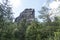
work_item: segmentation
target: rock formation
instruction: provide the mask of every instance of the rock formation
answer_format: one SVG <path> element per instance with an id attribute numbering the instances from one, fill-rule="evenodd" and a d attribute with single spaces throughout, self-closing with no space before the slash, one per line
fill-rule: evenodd
<path id="1" fill-rule="evenodd" d="M 26 19 L 27 22 L 31 22 L 31 21 L 35 20 L 35 10 L 33 9 L 25 9 L 24 11 L 20 13 L 20 14 L 15 20 L 15 22 L 20 22 L 24 19 Z"/>

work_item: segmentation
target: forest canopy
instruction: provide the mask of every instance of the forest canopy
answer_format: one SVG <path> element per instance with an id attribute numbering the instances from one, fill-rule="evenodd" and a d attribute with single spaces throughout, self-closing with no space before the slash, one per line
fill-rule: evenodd
<path id="1" fill-rule="evenodd" d="M 60 16 L 57 15 L 57 16 L 56 15 L 53 17 L 53 19 L 51 18 L 52 15 L 54 15 L 54 14 L 59 14 L 60 13 L 60 6 L 56 9 L 55 11 L 54 10 L 51 10 L 48 7 L 44 6 L 41 9 L 41 10 L 39 10 L 39 13 L 40 13 L 39 18 L 44 20 L 42 20 L 43 22 L 39 22 L 37 19 L 33 21 L 31 23 L 26 22 L 26 19 L 24 19 L 21 22 L 18 22 L 18 23 L 17 22 L 13 22 L 13 19 L 14 17 L 13 17 L 12 7 L 10 7 L 10 5 L 8 5 L 8 0 L 3 1 L 3 4 L 0 3 L 0 40 L 60 40 Z M 56 11 L 56 10 L 58 10 Z M 57 12 L 58 11 L 58 12 Z M 52 21 L 53 20 L 53 21 Z"/>

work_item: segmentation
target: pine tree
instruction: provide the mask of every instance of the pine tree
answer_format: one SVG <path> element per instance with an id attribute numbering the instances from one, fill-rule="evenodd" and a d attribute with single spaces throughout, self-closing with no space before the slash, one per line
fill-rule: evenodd
<path id="1" fill-rule="evenodd" d="M 0 5 L 0 15 L 3 19 L 4 21 L 8 21 L 8 22 L 13 20 L 12 14 L 13 16 L 12 8 L 10 6 L 8 2 L 10 1 L 7 0 L 3 0 L 1 4 Z"/>

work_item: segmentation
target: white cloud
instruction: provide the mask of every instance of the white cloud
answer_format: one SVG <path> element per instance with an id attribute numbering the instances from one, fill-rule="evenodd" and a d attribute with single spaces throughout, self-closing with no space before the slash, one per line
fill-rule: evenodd
<path id="1" fill-rule="evenodd" d="M 14 13 L 14 17 L 17 17 L 19 15 L 19 11 L 22 5 L 22 1 L 20 0 L 10 0 L 10 4 L 12 5 L 12 9 L 15 14 Z"/>
<path id="2" fill-rule="evenodd" d="M 53 1 L 54 2 L 50 3 L 49 7 L 52 9 L 54 9 L 58 8 L 59 4 L 60 6 L 60 0 L 59 2 Z"/>
<path id="3" fill-rule="evenodd" d="M 21 5 L 21 0 L 10 0 L 11 3 L 13 7 L 17 7 Z"/>

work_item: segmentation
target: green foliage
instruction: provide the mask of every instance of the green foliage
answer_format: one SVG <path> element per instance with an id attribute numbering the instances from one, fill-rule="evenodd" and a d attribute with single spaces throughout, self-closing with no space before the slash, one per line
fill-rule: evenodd
<path id="1" fill-rule="evenodd" d="M 0 2 L 0 16 L 4 21 L 9 22 L 13 20 L 12 14 L 13 14 L 12 10 L 10 9 L 12 9 L 8 2 L 10 1 L 8 0 L 3 0 L 1 4 Z"/>
<path id="2" fill-rule="evenodd" d="M 5 21 L 3 25 L 0 29 L 0 40 L 11 40 L 15 39 L 14 35 L 14 31 L 16 31 L 15 28 L 16 30 L 16 25 L 13 23 L 5 23 Z M 0 23 L 0 25 L 1 25 L 1 24 Z M 12 24 L 13 24 L 13 25 L 12 26 Z"/>
<path id="3" fill-rule="evenodd" d="M 44 6 L 43 6 L 39 12 L 40 13 L 39 18 L 42 19 L 43 19 L 43 21 L 47 22 L 51 22 L 50 16 L 52 15 L 49 15 L 49 8 Z"/>
<path id="4" fill-rule="evenodd" d="M 26 30 L 26 40 L 40 40 L 40 33 L 41 25 L 38 24 L 38 22 L 32 22 L 31 25 L 30 24 Z"/>
<path id="5" fill-rule="evenodd" d="M 48 13 L 48 8 L 45 7 L 42 7 L 42 10 L 40 11 L 41 12 L 41 15 L 40 18 L 44 19 L 44 22 L 43 23 L 41 23 L 36 20 L 30 23 L 26 22 L 26 19 L 22 20 L 21 22 L 15 23 L 15 22 L 9 22 L 9 20 L 11 21 L 12 20 L 11 18 L 12 18 L 11 15 L 12 14 L 10 5 L 9 7 L 7 3 L 8 3 L 8 0 L 5 0 L 6 1 L 6 3 L 0 4 L 0 40 L 60 40 L 60 18 L 59 17 L 55 17 L 55 20 L 53 22 L 51 22 L 51 19 L 49 18 L 50 17 Z M 7 23 L 6 21 L 8 21 Z M 6 9 L 5 8 L 6 8 Z M 11 20 L 10 19 L 11 19 Z M 46 21 L 46 22 L 45 22 Z"/>
<path id="6" fill-rule="evenodd" d="M 54 40 L 60 40 L 60 32 L 54 32 L 55 35 Z"/>

